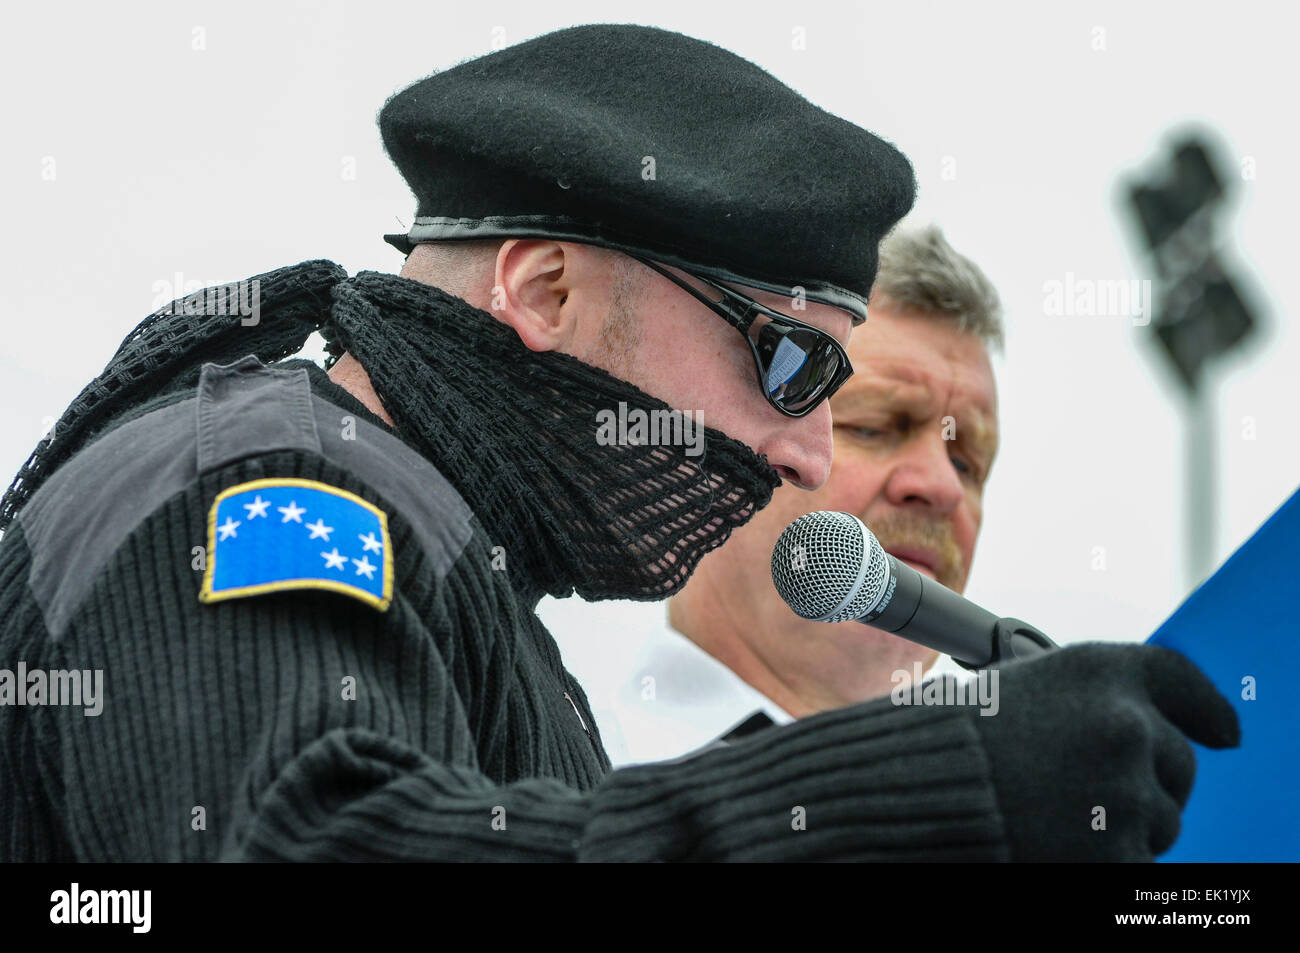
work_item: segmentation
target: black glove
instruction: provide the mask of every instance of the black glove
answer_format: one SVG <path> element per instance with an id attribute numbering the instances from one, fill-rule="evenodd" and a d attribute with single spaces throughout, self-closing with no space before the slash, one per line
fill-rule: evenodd
<path id="1" fill-rule="evenodd" d="M 1150 861 L 1173 845 L 1180 828 L 1180 814 L 1190 794 L 1195 772 L 1194 752 L 1184 735 L 1210 748 L 1236 747 L 1241 733 L 1235 711 L 1205 675 L 1186 657 L 1161 647 L 1137 644 L 1088 643 L 1004 666 L 999 675 L 997 714 L 983 716 L 970 709 L 988 758 L 1014 861 Z M 1104 808 L 1105 830 L 1099 828 L 1097 808 Z"/>

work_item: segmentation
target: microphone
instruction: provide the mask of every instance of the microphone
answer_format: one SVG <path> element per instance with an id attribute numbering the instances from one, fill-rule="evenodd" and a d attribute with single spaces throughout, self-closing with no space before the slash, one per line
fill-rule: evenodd
<path id="1" fill-rule="evenodd" d="M 832 622 L 855 620 L 952 656 L 960 666 L 970 669 L 989 667 L 1018 658 L 1024 658 L 1058 648 L 1045 634 L 1020 620 L 1000 618 L 888 554 L 863 522 L 847 512 L 815 511 L 798 518 L 783 531 L 773 551 L 771 565 L 773 581 L 780 596 L 799 617 L 815 621 Z"/>

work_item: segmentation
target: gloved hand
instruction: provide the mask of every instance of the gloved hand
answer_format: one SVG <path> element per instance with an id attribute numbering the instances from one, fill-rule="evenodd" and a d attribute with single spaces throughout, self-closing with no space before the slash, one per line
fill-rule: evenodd
<path id="1" fill-rule="evenodd" d="M 1188 658 L 1162 647 L 1139 644 L 1088 643 L 1007 665 L 999 673 L 997 714 L 984 716 L 970 710 L 991 765 L 995 789 L 1015 861 L 1150 861 L 1174 844 L 1195 774 L 1194 753 L 1185 736 L 1211 748 L 1236 747 L 1241 735 L 1235 711 L 1208 679 Z M 1104 830 L 1099 815 L 1095 808 L 1104 808 Z"/>

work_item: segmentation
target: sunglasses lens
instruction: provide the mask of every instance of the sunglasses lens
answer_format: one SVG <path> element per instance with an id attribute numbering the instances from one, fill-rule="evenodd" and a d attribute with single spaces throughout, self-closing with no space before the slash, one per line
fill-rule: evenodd
<path id="1" fill-rule="evenodd" d="M 836 379 L 842 362 L 838 349 L 822 335 L 811 329 L 784 326 L 767 320 L 752 330 L 759 357 L 765 389 L 769 397 L 783 409 L 794 414 L 802 413 L 817 403 Z"/>

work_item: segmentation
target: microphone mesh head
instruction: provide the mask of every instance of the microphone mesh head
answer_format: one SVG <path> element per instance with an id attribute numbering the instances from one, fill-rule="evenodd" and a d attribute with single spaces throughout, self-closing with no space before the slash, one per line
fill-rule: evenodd
<path id="1" fill-rule="evenodd" d="M 876 604 L 888 583 L 890 572 L 884 550 L 869 530 L 851 514 L 818 510 L 800 517 L 784 530 L 773 550 L 771 567 L 774 585 L 782 598 L 797 615 L 810 620 L 836 622 L 859 618 Z M 841 606 L 852 593 L 847 605 Z"/>

